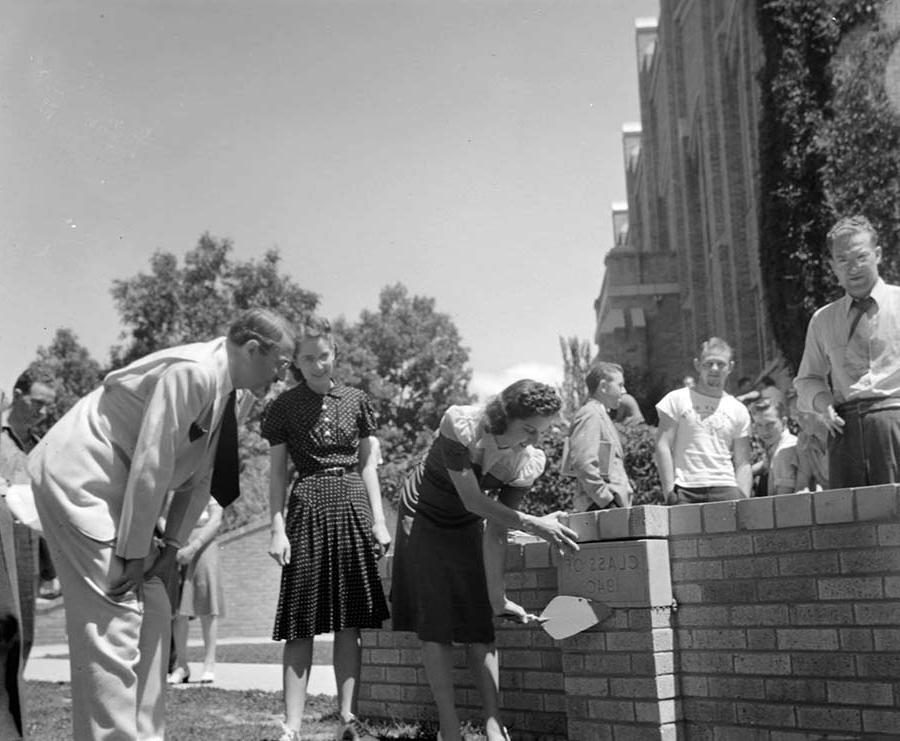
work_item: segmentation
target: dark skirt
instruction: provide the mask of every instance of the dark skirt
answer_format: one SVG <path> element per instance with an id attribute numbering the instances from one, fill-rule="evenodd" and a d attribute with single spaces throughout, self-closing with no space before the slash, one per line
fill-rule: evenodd
<path id="1" fill-rule="evenodd" d="M 291 561 L 282 570 L 281 587 L 273 636 L 274 640 L 290 640 L 352 628 L 379 628 L 389 615 L 379 575 L 371 528 L 372 518 L 367 492 L 360 476 L 356 472 L 339 476 L 310 476 L 297 480 L 290 495 L 285 531 L 291 546 Z"/>
<path id="2" fill-rule="evenodd" d="M 401 508 L 396 535 L 391 594 L 393 630 L 415 631 L 421 640 L 442 643 L 494 643 L 493 612 L 489 601 L 483 559 L 483 520 L 478 520 L 454 527 L 440 525 L 419 512 L 413 514 L 410 507 Z M 407 480 L 406 485 L 430 486 L 426 477 L 423 481 L 420 471 L 418 477 L 414 472 Z"/>

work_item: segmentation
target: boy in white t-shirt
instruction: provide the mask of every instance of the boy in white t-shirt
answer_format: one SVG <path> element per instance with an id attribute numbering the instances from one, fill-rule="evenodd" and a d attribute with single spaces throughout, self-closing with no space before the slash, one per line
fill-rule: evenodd
<path id="1" fill-rule="evenodd" d="M 694 365 L 698 375 L 694 388 L 679 388 L 666 395 L 656 406 L 659 416 L 656 458 L 662 489 L 667 503 L 672 504 L 730 500 L 749 497 L 751 489 L 750 416 L 745 406 L 724 390 L 726 381 L 734 366 L 731 347 L 722 339 L 714 337 L 704 342 Z"/>

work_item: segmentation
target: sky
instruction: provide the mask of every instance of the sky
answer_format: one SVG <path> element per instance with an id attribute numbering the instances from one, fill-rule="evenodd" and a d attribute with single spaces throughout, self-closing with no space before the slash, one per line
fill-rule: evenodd
<path id="1" fill-rule="evenodd" d="M 0 247 L 0 389 L 7 389 L 60 327 L 68 327 L 102 364 L 123 330 L 110 295 L 111 282 L 148 271 L 150 257 L 157 249 L 183 256 L 204 232 L 233 241 L 236 259 L 256 258 L 276 246 L 285 272 L 321 298 L 321 314 L 354 320 L 363 309 L 376 309 L 380 288 L 400 281 L 453 318 L 470 353 L 474 391 L 483 396 L 524 375 L 552 382 L 563 377 L 558 336 L 592 337 L 605 254 L 612 244 L 611 204 L 626 199 L 620 128 L 639 119 L 634 19 L 657 15 L 658 0 L 212 0 L 0 0 Z"/>

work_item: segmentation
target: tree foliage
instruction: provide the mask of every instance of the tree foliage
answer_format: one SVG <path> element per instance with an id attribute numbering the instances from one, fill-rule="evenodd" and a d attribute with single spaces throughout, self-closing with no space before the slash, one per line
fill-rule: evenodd
<path id="1" fill-rule="evenodd" d="M 881 235 L 895 235 L 898 227 L 898 118 L 886 99 L 884 72 L 886 61 L 897 35 L 883 28 L 877 16 L 881 2 L 861 0 L 757 0 L 757 20 L 766 62 L 759 75 L 762 110 L 760 129 L 761 162 L 760 167 L 760 257 L 765 297 L 776 341 L 786 358 L 796 368 L 800 361 L 808 318 L 815 309 L 835 296 L 836 285 L 828 266 L 824 247 L 826 233 L 838 216 L 864 212 L 880 227 Z M 890 260 L 885 266 L 885 277 L 896 276 L 896 263 Z"/>
<path id="2" fill-rule="evenodd" d="M 67 328 L 59 328 L 56 332 L 50 344 L 46 347 L 40 346 L 37 351 L 37 357 L 28 367 L 34 378 L 53 387 L 56 392 L 56 400 L 47 410 L 47 414 L 34 431 L 40 436 L 82 396 L 88 393 L 98 385 L 103 374 L 100 364 L 92 358 L 88 350 L 81 344 L 72 330 Z"/>
<path id="3" fill-rule="evenodd" d="M 562 356 L 564 373 L 563 382 L 560 391 L 563 403 L 562 410 L 562 416 L 566 419 L 571 419 L 575 413 L 588 399 L 588 393 L 585 382 L 586 376 L 592 361 L 592 350 L 591 343 L 587 340 L 582 340 L 575 336 L 565 337 L 559 336 L 559 343 Z"/>
<path id="4" fill-rule="evenodd" d="M 337 374 L 341 379 L 370 393 L 381 425 L 379 436 L 383 449 L 384 463 L 381 473 L 384 495 L 392 500 L 411 462 L 426 450 L 445 410 L 451 405 L 469 403 L 472 399 L 467 390 L 472 373 L 468 365 L 468 351 L 461 343 L 459 332 L 449 315 L 437 311 L 435 299 L 411 294 L 405 286 L 399 283 L 382 288 L 377 311 L 364 310 L 355 324 L 342 320 L 336 323 L 341 340 Z"/>
<path id="5" fill-rule="evenodd" d="M 224 334 L 231 321 L 242 311 L 251 308 L 267 308 L 279 312 L 290 321 L 297 321 L 315 310 L 318 303 L 318 295 L 300 287 L 289 277 L 280 272 L 280 256 L 277 249 L 271 249 L 259 260 L 235 261 L 231 256 L 233 245 L 230 239 L 216 239 L 206 232 L 186 255 L 182 267 L 173 253 L 155 252 L 150 261 L 150 272 L 113 282 L 112 297 L 127 331 L 124 336 L 125 344 L 113 349 L 113 366 L 120 366 L 162 348 L 193 342 L 205 341 Z"/>

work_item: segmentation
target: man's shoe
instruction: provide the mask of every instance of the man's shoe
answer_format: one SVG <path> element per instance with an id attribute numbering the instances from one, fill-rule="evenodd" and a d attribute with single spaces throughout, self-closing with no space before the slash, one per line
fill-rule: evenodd
<path id="1" fill-rule="evenodd" d="M 190 670 L 182 667 L 177 667 L 167 678 L 167 683 L 171 685 L 177 685 L 189 682 Z"/>
<path id="2" fill-rule="evenodd" d="M 343 723 L 336 736 L 336 741 L 378 741 L 377 738 L 371 735 L 363 724 L 356 716 L 351 716 L 350 719 Z"/>

